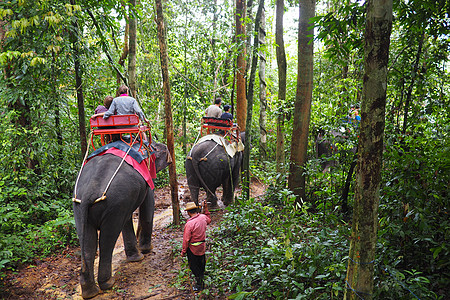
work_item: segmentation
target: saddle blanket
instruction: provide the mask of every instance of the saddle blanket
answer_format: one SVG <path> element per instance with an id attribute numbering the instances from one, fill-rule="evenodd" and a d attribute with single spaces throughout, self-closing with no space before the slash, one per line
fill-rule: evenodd
<path id="1" fill-rule="evenodd" d="M 154 184 L 152 179 L 156 178 L 156 173 L 155 156 L 154 152 L 151 153 L 149 158 L 146 150 L 144 155 L 136 150 L 136 145 L 139 150 L 139 144 L 134 144 L 128 155 L 126 154 L 129 149 L 129 146 L 121 141 L 117 141 L 106 145 L 98 149 L 91 154 L 86 161 L 86 163 L 93 157 L 102 155 L 107 154 L 111 154 L 119 157 L 123 159 L 125 156 L 125 161 L 137 171 L 144 179 L 152 190 L 154 189 Z"/>
<path id="2" fill-rule="evenodd" d="M 244 146 L 241 140 L 238 141 L 240 142 L 233 142 L 231 143 L 227 140 L 221 136 L 216 134 L 211 134 L 204 136 L 198 140 L 196 144 L 193 147 L 193 148 L 198 144 L 202 142 L 207 140 L 211 140 L 222 146 L 223 146 L 227 153 L 230 157 L 234 157 L 236 153 L 244 150 Z"/>

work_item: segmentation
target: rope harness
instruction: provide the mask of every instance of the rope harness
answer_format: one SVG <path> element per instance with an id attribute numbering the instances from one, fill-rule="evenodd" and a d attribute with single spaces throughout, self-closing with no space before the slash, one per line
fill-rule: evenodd
<path id="1" fill-rule="evenodd" d="M 97 198 L 93 203 L 94 204 L 98 202 L 106 199 L 106 193 L 110 186 L 112 181 L 116 175 L 123 163 L 125 159 L 128 155 L 131 149 L 133 144 L 137 141 L 137 139 L 142 131 L 139 128 L 139 134 L 136 134 L 136 136 L 130 145 L 129 148 L 122 159 L 108 183 L 101 197 Z M 82 172 L 86 160 L 88 156 L 89 148 L 89 144 L 83 160 L 83 161 L 79 174 L 78 174 L 74 190 L 74 196 L 72 199 L 72 201 L 77 203 L 81 203 L 81 199 L 77 199 L 77 188 L 78 182 Z M 93 133 L 94 132 L 91 132 L 91 137 Z"/>

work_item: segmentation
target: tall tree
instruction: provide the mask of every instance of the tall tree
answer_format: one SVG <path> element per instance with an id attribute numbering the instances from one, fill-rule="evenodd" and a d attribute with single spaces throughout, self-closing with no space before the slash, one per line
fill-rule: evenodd
<path id="1" fill-rule="evenodd" d="M 246 28 L 246 54 L 250 53 L 251 49 L 251 40 L 252 36 L 251 31 L 252 33 L 252 27 L 254 23 L 254 19 L 252 13 L 253 5 L 253 0 L 248 0 L 246 4 L 246 18 L 245 22 Z M 251 66 L 251 60 L 252 58 L 249 54 L 247 58 L 246 69 L 246 74 L 247 74 Z"/>
<path id="2" fill-rule="evenodd" d="M 80 59 L 79 40 L 79 36 L 80 32 L 76 15 L 75 15 L 72 22 L 71 41 L 73 48 L 74 67 L 75 71 L 75 86 L 77 102 L 78 111 L 79 127 L 80 140 L 81 150 L 81 156 L 87 151 L 86 128 L 84 100 L 82 81 L 82 76 Z M 76 5 L 76 0 L 70 0 L 71 5 Z"/>
<path id="3" fill-rule="evenodd" d="M 165 120 L 166 132 L 167 146 L 173 162 L 169 166 L 169 175 L 170 179 L 171 195 L 173 214 L 173 221 L 175 225 L 180 226 L 180 210 L 178 198 L 178 187 L 176 171 L 174 139 L 173 124 L 172 110 L 169 75 L 168 68 L 168 59 L 163 11 L 161 0 L 155 0 L 156 10 L 157 15 L 156 19 L 157 27 L 157 32 L 160 50 L 160 59 L 163 82 L 163 87 L 165 107 Z"/>
<path id="4" fill-rule="evenodd" d="M 255 19 L 254 40 L 253 47 L 253 51 L 251 69 L 248 92 L 248 105 L 246 125 L 245 131 L 246 133 L 244 154 L 243 163 L 244 182 L 243 187 L 243 193 L 245 198 L 249 199 L 250 195 L 250 191 L 249 187 L 250 183 L 250 168 L 249 164 L 250 158 L 250 147 L 252 138 L 251 129 L 253 108 L 253 104 L 254 84 L 258 59 L 258 49 L 259 25 L 261 16 L 264 6 L 264 0 L 259 0 L 258 10 Z"/>
<path id="5" fill-rule="evenodd" d="M 364 65 L 365 71 L 363 82 L 362 118 L 360 128 L 358 159 L 356 175 L 356 183 L 354 201 L 353 220 L 346 280 L 346 288 L 343 299 L 372 299 L 374 262 L 378 222 L 379 190 L 380 186 L 385 119 L 386 98 L 388 63 L 390 40 L 390 35 L 392 27 L 392 0 L 368 0 L 367 13 L 365 29 Z"/>
<path id="6" fill-rule="evenodd" d="M 276 154 L 276 169 L 279 174 L 282 170 L 282 165 L 285 159 L 284 150 L 284 118 L 283 103 L 285 103 L 286 93 L 286 79 L 287 65 L 285 52 L 284 39 L 283 35 L 284 35 L 283 19 L 284 13 L 284 0 L 276 0 L 276 25 L 275 30 L 276 50 L 276 54 L 278 69 L 278 94 L 279 110 L 277 118 L 277 131 Z"/>
<path id="7" fill-rule="evenodd" d="M 265 38 L 266 34 L 265 27 L 266 24 L 265 19 L 265 10 L 263 9 L 261 16 L 260 24 L 259 29 L 259 76 L 260 94 L 259 92 L 260 108 L 259 126 L 260 130 L 260 149 L 261 161 L 265 163 L 267 151 L 267 110 L 266 85 L 265 70 L 266 66 L 265 45 Z"/>
<path id="8" fill-rule="evenodd" d="M 136 83 L 136 53 L 137 33 L 136 29 L 137 25 L 136 12 L 136 0 L 129 0 L 129 14 L 128 18 L 129 24 L 129 41 L 128 64 L 129 87 L 132 97 L 137 98 Z"/>
<path id="9" fill-rule="evenodd" d="M 289 188 L 296 196 L 298 201 L 302 199 L 306 201 L 305 181 L 305 170 L 307 159 L 307 151 L 311 110 L 313 82 L 313 46 L 314 24 L 310 21 L 315 15 L 315 0 L 300 0 L 299 11 L 298 48 L 298 63 L 297 86 L 296 97 L 294 111 L 291 146 L 290 169 L 288 184 Z"/>
<path id="10" fill-rule="evenodd" d="M 127 16 L 126 22 L 124 35 L 123 40 L 124 41 L 123 44 L 122 53 L 119 59 L 118 64 L 123 67 L 124 67 L 125 60 L 128 56 L 129 48 L 129 21 Z M 121 82 L 121 76 L 118 71 L 117 74 L 117 85 L 119 86 Z M 124 5 L 123 1 L 122 4 L 123 5 Z"/>
<path id="11" fill-rule="evenodd" d="M 241 128 L 246 128 L 247 99 L 246 96 L 246 46 L 245 48 L 246 40 L 245 36 L 246 32 L 245 27 L 246 5 L 245 0 L 236 0 L 236 11 L 235 16 L 236 24 L 236 42 L 238 46 L 238 54 L 236 68 L 236 115 L 238 126 Z"/>

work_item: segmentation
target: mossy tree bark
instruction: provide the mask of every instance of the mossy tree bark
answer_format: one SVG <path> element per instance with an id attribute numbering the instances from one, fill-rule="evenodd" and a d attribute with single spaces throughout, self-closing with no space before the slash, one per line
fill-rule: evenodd
<path id="1" fill-rule="evenodd" d="M 392 24 L 392 0 L 369 0 L 368 4 L 365 31 L 365 53 L 364 58 L 365 72 L 363 80 L 362 120 L 360 126 L 360 134 L 358 148 L 358 158 L 356 176 L 352 230 L 346 280 L 346 288 L 343 299 L 372 299 L 374 263 L 378 221 L 379 191 L 381 176 L 384 131 L 389 47 Z"/>

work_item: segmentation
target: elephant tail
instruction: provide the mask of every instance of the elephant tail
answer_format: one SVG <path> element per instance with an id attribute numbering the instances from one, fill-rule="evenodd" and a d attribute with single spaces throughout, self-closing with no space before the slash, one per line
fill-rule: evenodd
<path id="1" fill-rule="evenodd" d="M 206 192 L 211 194 L 214 198 L 215 195 L 208 187 L 200 173 L 199 166 L 200 161 L 204 159 L 203 158 L 199 160 L 192 157 L 190 157 L 191 162 L 192 160 L 192 165 L 196 175 L 198 178 L 200 182 L 200 183 L 204 188 Z"/>
<path id="2" fill-rule="evenodd" d="M 80 220 L 81 230 L 79 238 L 82 258 L 84 257 L 85 251 L 85 247 L 86 229 L 88 225 L 88 219 L 89 209 L 92 204 L 88 199 L 84 199 L 84 201 L 82 201 L 78 204 L 75 205 L 80 205 Z M 82 261 L 84 261 L 83 258 Z"/>

